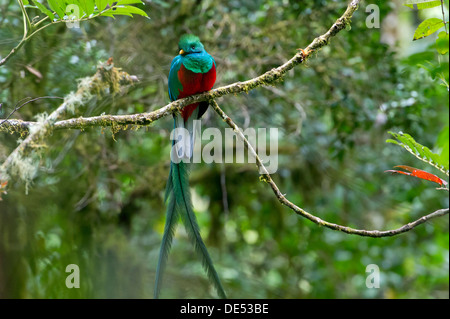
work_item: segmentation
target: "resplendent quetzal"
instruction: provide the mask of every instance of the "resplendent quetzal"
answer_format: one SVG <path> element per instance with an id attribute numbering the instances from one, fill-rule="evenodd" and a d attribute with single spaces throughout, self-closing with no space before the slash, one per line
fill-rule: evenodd
<path id="1" fill-rule="evenodd" d="M 165 199 L 167 206 L 165 226 L 156 273 L 156 280 L 154 292 L 154 297 L 158 298 L 161 286 L 162 276 L 171 246 L 177 222 L 180 216 L 184 224 L 189 238 L 193 243 L 196 251 L 201 257 L 203 266 L 209 278 L 212 282 L 221 298 L 227 298 L 225 293 L 206 247 L 201 237 L 198 224 L 193 209 L 188 179 L 188 165 L 192 158 L 195 134 L 194 120 L 198 120 L 204 114 L 208 107 L 208 101 L 186 105 L 179 114 L 174 114 L 175 137 L 171 136 L 173 140 L 171 156 L 171 167 L 166 189 Z M 206 52 L 198 37 L 191 34 L 186 34 L 179 40 L 179 54 L 172 60 L 168 82 L 170 100 L 174 101 L 192 95 L 211 90 L 216 80 L 216 67 L 214 58 Z"/>

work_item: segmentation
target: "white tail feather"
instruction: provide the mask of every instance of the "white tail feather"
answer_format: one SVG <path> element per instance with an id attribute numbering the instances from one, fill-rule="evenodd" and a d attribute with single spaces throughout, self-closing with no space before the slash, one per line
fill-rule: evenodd
<path id="1" fill-rule="evenodd" d="M 190 161 L 193 156 L 194 146 L 197 134 L 200 128 L 199 121 L 197 121 L 198 111 L 197 107 L 185 123 L 180 113 L 175 118 L 175 128 L 171 134 L 171 139 L 175 141 L 174 145 L 173 145 L 171 154 L 171 158 L 174 163 L 178 163 L 182 161 L 186 163 L 190 162 Z"/>

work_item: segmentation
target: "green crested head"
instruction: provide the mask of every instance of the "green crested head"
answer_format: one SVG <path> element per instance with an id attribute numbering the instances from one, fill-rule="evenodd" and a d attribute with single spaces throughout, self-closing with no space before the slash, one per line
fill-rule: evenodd
<path id="1" fill-rule="evenodd" d="M 180 54 L 183 55 L 193 53 L 200 53 L 204 51 L 204 47 L 199 38 L 196 36 L 192 34 L 185 34 L 180 38 L 179 45 Z"/>

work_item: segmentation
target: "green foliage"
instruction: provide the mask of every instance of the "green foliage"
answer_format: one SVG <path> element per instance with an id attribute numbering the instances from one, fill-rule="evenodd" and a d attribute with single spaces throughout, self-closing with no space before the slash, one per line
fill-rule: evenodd
<path id="1" fill-rule="evenodd" d="M 437 31 L 443 27 L 444 27 L 444 23 L 442 19 L 436 18 L 430 18 L 425 20 L 419 25 L 414 34 L 414 36 L 413 41 L 417 40 L 422 39 L 432 34 Z"/>
<path id="2" fill-rule="evenodd" d="M 49 17 L 51 21 L 66 20 L 68 15 L 74 14 L 76 19 L 72 18 L 71 20 L 88 19 L 99 16 L 106 16 L 113 17 L 117 15 L 127 15 L 132 17 L 135 14 L 148 17 L 147 13 L 141 9 L 132 5 L 143 4 L 142 0 L 117 0 L 119 1 L 106 0 L 46 0 L 51 11 L 42 3 L 37 0 L 32 0 L 35 6 L 43 13 Z M 57 18 L 55 16 L 52 12 L 56 12 Z"/>
<path id="3" fill-rule="evenodd" d="M 440 155 L 431 151 L 428 147 L 422 145 L 415 141 L 413 137 L 408 134 L 401 132 L 400 133 L 388 132 L 398 140 L 389 139 L 385 142 L 396 144 L 402 147 L 416 157 L 425 162 L 437 168 L 448 176 L 449 176 L 449 169 L 448 154 L 442 154 Z M 448 141 L 447 143 L 447 150 L 448 148 Z"/>
<path id="4" fill-rule="evenodd" d="M 148 17 L 146 13 L 142 10 L 136 7 L 130 6 L 117 6 L 112 8 L 114 9 L 105 11 L 100 14 L 102 16 L 106 16 L 113 17 L 117 15 L 126 15 L 132 17 L 134 13 L 143 16 Z"/>
<path id="5" fill-rule="evenodd" d="M 52 11 L 50 10 L 45 6 L 37 0 L 32 0 L 32 2 L 37 8 L 51 19 L 51 21 L 54 21 L 55 19 L 55 17 Z M 49 2 L 49 6 L 51 3 L 52 2 Z"/>
<path id="6" fill-rule="evenodd" d="M 405 0 L 405 1 L 404 5 L 411 8 L 412 9 L 414 9 L 414 5 L 416 5 L 418 10 L 428 9 L 431 8 L 436 7 L 441 5 L 441 1 L 439 0 Z"/>
<path id="7" fill-rule="evenodd" d="M 65 13 L 65 7 L 66 9 L 65 3 L 64 1 L 56 0 L 47 0 L 49 6 L 51 10 L 52 10 L 58 14 L 60 20 L 64 19 Z M 44 11 L 43 13 L 45 13 Z"/>
<path id="8" fill-rule="evenodd" d="M 425 51 L 414 54 L 408 58 L 408 64 L 415 65 L 427 71 L 433 80 L 438 79 L 441 81 L 441 85 L 447 87 L 447 91 L 449 88 L 449 68 L 448 59 L 443 60 L 439 59 L 435 59 L 434 50 L 441 55 L 447 56 L 448 52 L 449 40 L 448 41 L 449 36 L 447 30 L 441 31 L 438 35 L 435 43 L 429 46 Z M 419 24 L 414 34 L 413 41 L 426 38 L 436 32 L 447 24 L 444 17 L 442 18 L 429 18 Z M 432 2 L 427 1 L 421 9 L 428 9 L 427 2 L 430 6 Z M 444 10 L 444 4 L 437 0 L 442 7 L 443 12 Z"/>
<path id="9" fill-rule="evenodd" d="M 449 127 L 447 124 L 442 130 L 439 134 L 437 140 L 436 145 L 440 150 L 440 159 L 442 163 L 447 163 L 448 166 L 449 158 L 449 139 L 450 141 L 449 134 Z"/>
<path id="10" fill-rule="evenodd" d="M 449 49 L 449 34 L 444 31 L 443 31 L 438 34 L 438 37 L 436 41 L 436 50 L 440 53 L 438 54 L 444 55 L 448 53 Z"/>

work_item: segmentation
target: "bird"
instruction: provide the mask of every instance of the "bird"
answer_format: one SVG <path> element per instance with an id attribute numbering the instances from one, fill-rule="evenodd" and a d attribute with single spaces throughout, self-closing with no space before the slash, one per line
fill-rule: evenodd
<path id="1" fill-rule="evenodd" d="M 156 273 L 154 292 L 155 299 L 159 298 L 162 282 L 162 278 L 172 243 L 177 222 L 181 218 L 189 238 L 193 243 L 195 250 L 202 260 L 202 264 L 209 279 L 216 289 L 219 297 L 225 299 L 226 294 L 214 266 L 205 244 L 202 239 L 196 217 L 193 208 L 189 186 L 189 165 L 192 158 L 197 126 L 198 121 L 206 111 L 208 107 L 208 102 L 198 102 L 186 106 L 179 112 L 173 115 L 174 121 L 174 135 L 171 134 L 172 145 L 170 171 L 167 183 L 164 200 L 167 205 L 164 233 L 162 239 Z M 211 90 L 216 80 L 216 64 L 214 58 L 206 52 L 204 46 L 198 37 L 192 34 L 184 34 L 180 39 L 178 44 L 179 54 L 172 60 L 168 80 L 168 92 L 170 100 L 173 101 L 193 95 Z"/>

